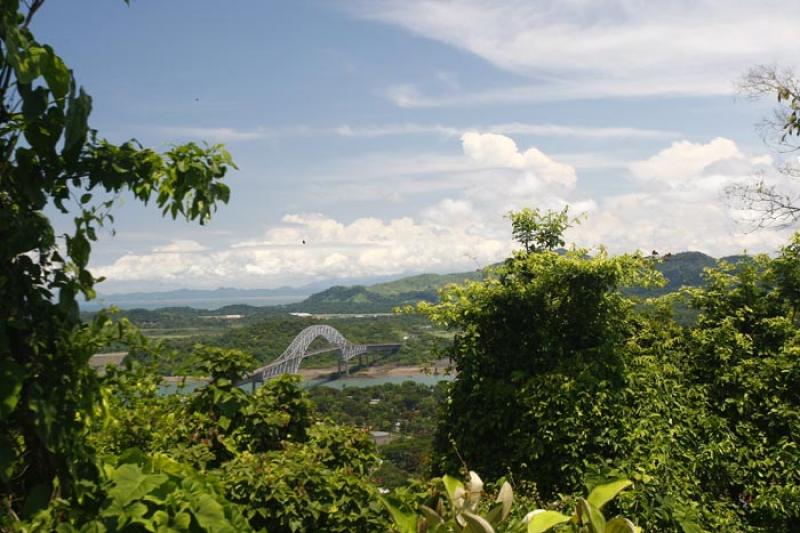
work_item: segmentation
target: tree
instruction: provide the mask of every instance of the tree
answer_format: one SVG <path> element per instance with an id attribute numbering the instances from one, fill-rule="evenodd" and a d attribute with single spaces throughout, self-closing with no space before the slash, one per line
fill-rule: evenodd
<path id="1" fill-rule="evenodd" d="M 511 472 L 520 479 L 535 479 L 545 498 L 580 487 L 584 459 L 610 455 L 621 420 L 614 416 L 623 397 L 625 344 L 632 333 L 631 304 L 619 289 L 629 283 L 655 281 L 656 275 L 651 264 L 639 255 L 608 257 L 603 251 L 591 258 L 585 250 L 574 250 L 561 255 L 552 250 L 565 241 L 556 228 L 565 228 L 566 212 L 543 215 L 529 210 L 522 218 L 533 221 L 530 244 L 491 272 L 486 280 L 443 289 L 440 304 L 421 303 L 418 308 L 435 322 L 454 330 L 453 342 L 445 350 L 458 371 L 439 421 L 435 445 L 434 469 L 446 474 L 459 470 L 462 461 L 492 478 Z M 544 233 L 538 233 L 542 220 L 550 221 Z"/>
<path id="2" fill-rule="evenodd" d="M 17 0 L 6 0 L 0 4 L 0 381 L 0 499 L 4 513 L 31 514 L 54 498 L 69 497 L 86 504 L 91 497 L 83 481 L 97 478 L 93 453 L 83 438 L 98 405 L 97 377 L 86 362 L 109 339 L 124 336 L 124 327 L 112 325 L 109 315 L 102 313 L 89 325 L 79 319 L 78 298 L 93 299 L 96 279 L 88 268 L 92 246 L 99 228 L 113 222 L 112 209 L 115 199 L 125 193 L 144 203 L 153 202 L 166 215 L 206 223 L 218 202 L 228 202 L 229 188 L 220 181 L 234 165 L 230 156 L 221 146 L 180 145 L 161 154 L 132 140 L 118 146 L 102 138 L 88 124 L 93 102 L 52 47 L 37 41 L 28 27 L 45 0 L 35 0 L 22 6 Z M 44 209 L 50 207 L 74 216 L 74 230 L 58 236 Z"/>
<path id="3" fill-rule="evenodd" d="M 776 95 L 778 104 L 771 116 L 764 119 L 759 126 L 764 141 L 780 154 L 795 152 L 800 148 L 798 141 L 800 134 L 800 81 L 791 69 L 780 69 L 773 65 L 759 65 L 749 70 L 741 79 L 739 85 L 741 92 L 752 98 L 759 98 L 770 95 Z M 773 227 L 789 227 L 800 221 L 800 195 L 770 183 L 762 176 L 757 176 L 755 180 L 749 183 L 731 185 L 726 192 L 732 202 L 755 214 L 755 219 L 751 221 L 756 228 Z M 777 167 L 777 172 L 790 179 L 800 178 L 800 169 L 795 162 L 784 162 Z"/>
<path id="4" fill-rule="evenodd" d="M 543 213 L 537 208 L 533 209 L 525 208 L 519 211 L 510 211 L 507 216 L 511 221 L 513 238 L 522 244 L 526 253 L 554 250 L 565 245 L 563 237 L 564 231 L 579 221 L 578 218 L 569 219 L 567 207 L 560 211 L 548 211 Z"/>

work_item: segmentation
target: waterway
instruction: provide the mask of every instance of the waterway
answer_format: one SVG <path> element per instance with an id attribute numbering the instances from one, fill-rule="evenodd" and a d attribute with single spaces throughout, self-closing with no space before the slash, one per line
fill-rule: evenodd
<path id="1" fill-rule="evenodd" d="M 301 385 L 304 388 L 311 388 L 319 386 L 325 386 L 340 389 L 352 387 L 366 387 L 387 384 L 401 384 L 407 381 L 430 386 L 434 385 L 442 381 L 450 381 L 454 378 L 453 374 L 440 373 L 436 374 L 426 373 L 416 373 L 405 375 L 361 375 L 333 377 L 320 377 L 304 379 Z M 163 382 L 160 388 L 161 394 L 172 394 L 176 392 L 189 393 L 206 384 L 205 380 L 186 378 L 184 386 L 182 386 L 175 382 Z M 249 391 L 250 385 L 244 387 Z"/>
<path id="2" fill-rule="evenodd" d="M 449 374 L 418 374 L 414 375 L 402 376 L 392 375 L 361 377 L 346 376 L 331 380 L 321 379 L 315 379 L 305 380 L 302 385 L 306 388 L 310 388 L 318 386 L 326 386 L 341 389 L 352 387 L 363 387 L 387 384 L 399 384 L 410 381 L 420 384 L 429 385 L 434 385 L 442 381 L 449 381 L 453 379 L 453 376 Z"/>

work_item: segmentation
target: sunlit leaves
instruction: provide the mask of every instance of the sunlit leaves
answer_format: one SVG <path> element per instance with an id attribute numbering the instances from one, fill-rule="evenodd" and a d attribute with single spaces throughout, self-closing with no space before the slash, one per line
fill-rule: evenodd
<path id="1" fill-rule="evenodd" d="M 99 393 L 95 372 L 86 364 L 90 356 L 110 340 L 103 328 L 80 323 L 78 297 L 93 299 L 97 280 L 88 269 L 93 241 L 97 241 L 99 228 L 113 223 L 113 199 L 129 190 L 142 203 L 157 197 L 156 204 L 173 215 L 206 223 L 218 203 L 229 201 L 229 189 L 220 182 L 234 163 L 222 147 L 175 146 L 164 155 L 131 142 L 116 145 L 102 139 L 90 128 L 91 98 L 80 88 L 67 66 L 50 46 L 37 41 L 30 30 L 30 17 L 43 3 L 39 0 L 22 4 L 12 0 L 0 3 L 0 170 L 0 363 L 5 380 L 1 406 L 0 500 L 17 507 L 28 498 L 31 487 L 49 487 L 57 477 L 59 490 L 46 490 L 46 499 L 59 495 L 84 501 L 84 495 L 96 489 L 98 478 L 93 452 L 85 443 L 88 425 L 97 409 Z M 44 209 L 50 206 L 73 216 L 74 230 L 58 237 Z M 131 511 L 139 518 L 140 505 Z"/>

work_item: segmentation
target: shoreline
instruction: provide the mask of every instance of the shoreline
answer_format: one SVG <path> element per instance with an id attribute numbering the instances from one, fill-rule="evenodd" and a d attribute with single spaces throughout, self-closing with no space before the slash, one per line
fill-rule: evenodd
<path id="1" fill-rule="evenodd" d="M 449 362 L 444 359 L 428 364 L 407 365 L 385 364 L 352 369 L 349 374 L 338 375 L 338 370 L 336 366 L 316 368 L 301 368 L 298 373 L 304 381 L 324 379 L 339 379 L 345 377 L 351 379 L 371 379 L 385 377 L 406 377 L 410 378 L 421 375 L 454 375 L 455 371 L 447 372 Z M 162 376 L 162 382 L 171 383 L 177 383 L 183 380 L 199 382 L 207 382 L 208 378 L 200 376 Z"/>
<path id="2" fill-rule="evenodd" d="M 352 369 L 348 374 L 342 373 L 342 375 L 351 378 L 410 377 L 427 374 L 434 375 L 451 375 L 455 372 L 447 372 L 449 362 L 445 359 L 441 359 L 429 364 L 403 365 L 390 364 L 376 365 Z M 315 368 L 301 368 L 298 373 L 304 380 L 312 380 L 337 376 L 338 370 L 336 366 L 331 367 Z"/>

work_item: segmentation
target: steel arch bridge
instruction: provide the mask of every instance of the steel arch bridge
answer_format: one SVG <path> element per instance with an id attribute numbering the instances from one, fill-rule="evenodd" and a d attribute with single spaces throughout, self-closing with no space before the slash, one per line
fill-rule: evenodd
<path id="1" fill-rule="evenodd" d="M 377 344 L 354 344 L 347 340 L 339 331 L 328 325 L 312 325 L 302 330 L 293 340 L 282 354 L 274 361 L 255 370 L 242 380 L 239 385 L 266 381 L 279 375 L 298 373 L 302 360 L 308 357 L 327 352 L 334 351 L 339 351 L 338 365 L 340 373 L 343 366 L 347 373 L 349 361 L 364 354 L 375 351 L 386 352 L 393 352 L 400 348 L 400 344 L 393 343 Z M 320 337 L 325 339 L 332 345 L 316 350 L 309 351 L 312 342 Z"/>

